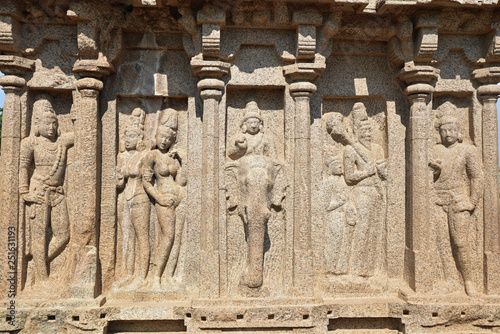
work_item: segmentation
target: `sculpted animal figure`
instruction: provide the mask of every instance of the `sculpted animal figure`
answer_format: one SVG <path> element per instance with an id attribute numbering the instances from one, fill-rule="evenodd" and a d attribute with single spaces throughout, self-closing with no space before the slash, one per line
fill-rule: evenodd
<path id="1" fill-rule="evenodd" d="M 236 180 L 233 184 L 233 188 L 229 190 L 229 208 L 233 209 L 237 207 L 237 211 L 242 220 L 244 225 L 247 244 L 247 262 L 245 272 L 240 283 L 250 288 L 260 288 L 263 284 L 264 248 L 264 241 L 267 225 L 272 213 L 273 207 L 280 208 L 284 195 L 283 188 L 278 184 L 282 178 L 282 165 L 275 161 L 276 155 L 273 136 L 264 132 L 264 123 L 256 103 L 252 101 L 247 104 L 245 113 L 241 123 L 240 130 L 228 143 L 228 155 L 234 162 L 229 164 L 226 168 Z"/>

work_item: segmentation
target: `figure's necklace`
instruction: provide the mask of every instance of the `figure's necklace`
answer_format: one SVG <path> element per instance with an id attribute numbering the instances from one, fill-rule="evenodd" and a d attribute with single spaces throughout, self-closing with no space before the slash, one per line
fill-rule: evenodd
<path id="1" fill-rule="evenodd" d="M 53 154 L 54 153 L 56 153 L 56 158 L 52 167 L 48 174 L 40 181 L 45 182 L 55 175 L 55 174 L 60 167 L 63 153 L 63 150 L 62 145 L 59 141 L 59 140 L 54 143 L 55 149 L 49 149 L 45 147 L 47 143 L 43 143 L 38 142 L 38 146 L 42 149 L 42 151 Z"/>
<path id="2" fill-rule="evenodd" d="M 52 154 L 57 152 L 59 148 L 60 144 L 58 142 L 54 143 L 48 142 L 43 142 L 39 141 L 38 145 L 41 150 L 47 153 L 51 153 Z"/>

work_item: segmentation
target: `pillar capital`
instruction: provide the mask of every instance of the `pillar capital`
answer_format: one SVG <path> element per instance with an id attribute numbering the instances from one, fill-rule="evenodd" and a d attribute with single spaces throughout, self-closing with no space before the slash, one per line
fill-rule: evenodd
<path id="1" fill-rule="evenodd" d="M 103 89 L 103 85 L 102 81 L 95 78 L 88 77 L 90 78 L 87 78 L 79 79 L 76 83 L 76 87 L 80 92 L 83 97 L 97 97 L 97 94 Z"/>
<path id="2" fill-rule="evenodd" d="M 114 72 L 114 66 L 108 62 L 104 57 L 99 59 L 82 59 L 76 61 L 73 67 L 73 72 L 78 73 L 81 77 L 100 78 L 106 76 Z"/>
<path id="3" fill-rule="evenodd" d="M 472 72 L 472 78 L 477 82 L 482 85 L 495 85 L 500 82 L 500 67 L 484 67 L 486 68 L 477 69 Z M 477 92 L 481 94 L 479 91 Z"/>
<path id="4" fill-rule="evenodd" d="M 416 94 L 422 94 L 429 95 L 434 92 L 434 84 L 439 75 L 440 71 L 433 66 L 423 65 L 418 65 L 413 62 L 407 62 L 397 77 L 408 85 L 405 92 L 408 96 Z"/>
<path id="5" fill-rule="evenodd" d="M 200 56 L 196 56 L 191 59 L 191 66 L 193 73 L 197 76 L 202 79 L 207 78 L 221 78 L 225 75 L 229 73 L 230 67 L 230 63 L 225 62 L 217 60 L 205 60 Z"/>
<path id="6" fill-rule="evenodd" d="M 0 84 L 2 87 L 4 91 L 11 90 L 18 90 L 23 88 L 26 84 L 26 80 L 23 78 L 18 76 L 12 75 L 6 75 L 1 77 L 0 78 Z"/>
<path id="7" fill-rule="evenodd" d="M 224 81 L 220 79 L 225 75 L 229 73 L 230 68 L 230 64 L 225 62 L 214 60 L 204 60 L 199 57 L 193 57 L 191 61 L 191 66 L 194 73 L 197 76 L 201 79 L 197 86 L 200 91 L 200 95 L 204 100 L 212 98 L 217 100 L 221 98 L 225 85 Z"/>
<path id="8" fill-rule="evenodd" d="M 313 63 L 304 63 L 300 62 L 290 65 L 284 67 L 284 74 L 292 80 L 292 82 L 312 82 L 317 79 L 326 68 L 325 58 L 321 55 L 317 54 Z"/>
<path id="9" fill-rule="evenodd" d="M 4 74 L 9 75 L 19 76 L 24 74 L 24 73 L 33 69 L 35 62 L 32 60 L 23 57 L 12 55 L 0 55 L 0 69 Z"/>

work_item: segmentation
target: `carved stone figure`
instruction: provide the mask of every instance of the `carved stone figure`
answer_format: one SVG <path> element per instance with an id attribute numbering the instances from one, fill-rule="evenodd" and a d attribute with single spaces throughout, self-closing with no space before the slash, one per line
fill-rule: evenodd
<path id="1" fill-rule="evenodd" d="M 236 162 L 230 164 L 226 167 L 232 174 L 236 181 L 233 188 L 229 190 L 229 209 L 236 209 L 244 224 L 246 239 L 248 247 L 246 268 L 241 280 L 240 284 L 251 288 L 260 288 L 263 284 L 264 241 L 267 225 L 272 213 L 272 207 L 279 208 L 284 196 L 282 182 L 282 165 L 276 161 L 276 154 L 273 136 L 264 132 L 264 123 L 256 102 L 252 101 L 247 104 L 244 116 L 241 122 L 240 131 L 228 142 L 228 156 Z"/>
<path id="2" fill-rule="evenodd" d="M 455 270 L 452 258 L 448 254 L 452 252 L 456 266 L 463 279 L 466 293 L 472 296 L 479 293 L 474 282 L 472 238 L 472 214 L 483 197 L 483 169 L 481 157 L 478 150 L 475 146 L 463 143 L 459 122 L 455 116 L 457 107 L 447 101 L 441 108 L 445 110 L 439 121 L 439 132 L 442 143 L 435 146 L 432 155 L 433 159 L 429 164 L 434 171 L 434 200 L 437 207 L 437 245 L 446 281 L 453 280 Z"/>
<path id="3" fill-rule="evenodd" d="M 124 265 L 125 277 L 116 285 L 121 286 L 129 284 L 127 288 L 134 289 L 145 283 L 148 272 L 150 259 L 149 235 L 150 213 L 150 200 L 144 189 L 143 184 L 144 163 L 147 152 L 144 142 L 144 131 L 145 111 L 137 107 L 131 114 L 131 121 L 124 134 L 125 151 L 118 154 L 116 171 L 117 179 L 117 188 L 122 191 L 119 201 L 119 208 L 120 214 L 119 225 L 122 230 L 124 249 Z"/>
<path id="4" fill-rule="evenodd" d="M 347 224 L 354 227 L 352 233 L 346 235 L 352 239 L 346 243 L 353 246 L 346 251 L 350 251 L 349 261 L 344 261 L 343 269 L 338 268 L 340 273 L 346 273 L 363 277 L 369 277 L 374 276 L 376 270 L 383 267 L 384 258 L 379 255 L 384 232 L 385 210 L 385 188 L 382 183 L 387 177 L 387 163 L 384 157 L 384 152 L 381 146 L 372 142 L 371 133 L 371 123 L 368 117 L 365 105 L 361 102 L 356 102 L 351 111 L 355 140 L 344 126 L 341 114 L 330 117 L 327 123 L 327 130 L 334 138 L 346 145 L 344 155 L 344 176 L 346 184 L 351 186 L 350 196 L 352 200 L 353 208 L 348 210 Z"/>
<path id="5" fill-rule="evenodd" d="M 153 289 L 161 289 L 161 279 L 170 256 L 175 237 L 176 223 L 176 209 L 184 197 L 184 188 L 187 184 L 187 180 L 183 173 L 183 164 L 186 160 L 185 153 L 181 150 L 173 147 L 176 140 L 178 125 L 178 118 L 177 111 L 170 109 L 164 111 L 160 121 L 156 135 L 156 148 L 147 154 L 144 176 L 144 186 L 147 193 L 154 199 L 157 216 L 160 228 L 160 232 L 159 244 L 155 245 L 156 255 L 155 259 L 156 265 L 153 275 Z M 173 276 L 174 272 L 169 272 L 167 279 L 170 285 L 174 285 Z"/>
<path id="6" fill-rule="evenodd" d="M 349 268 L 349 262 L 352 246 L 352 237 L 356 220 L 356 210 L 351 200 L 350 190 L 343 176 L 343 148 L 340 154 L 335 155 L 331 150 L 327 152 L 325 158 L 325 162 L 327 170 L 327 176 L 324 181 L 322 190 L 325 195 L 325 200 L 324 207 L 327 213 L 327 218 L 326 241 L 324 254 L 326 262 L 326 268 L 327 272 L 339 275 L 344 274 L 348 274 Z"/>
<path id="7" fill-rule="evenodd" d="M 61 135 L 58 125 L 57 117 L 50 101 L 45 97 L 36 101 L 33 106 L 33 125 L 32 134 L 21 141 L 19 188 L 22 200 L 27 206 L 26 237 L 26 245 L 27 253 L 33 257 L 35 280 L 36 284 L 42 283 L 49 278 L 49 264 L 66 246 L 70 238 L 70 225 L 64 188 L 64 179 L 66 167 L 67 149 L 74 144 L 74 132 Z M 31 178 L 29 177 L 31 168 L 34 163 L 34 169 Z M 50 236 L 50 241 L 46 239 Z"/>

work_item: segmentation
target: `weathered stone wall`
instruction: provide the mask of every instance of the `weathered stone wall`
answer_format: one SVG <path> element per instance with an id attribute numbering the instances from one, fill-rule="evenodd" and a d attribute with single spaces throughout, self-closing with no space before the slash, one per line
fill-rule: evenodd
<path id="1" fill-rule="evenodd" d="M 0 321 L 0 333 L 174 333 L 268 333 L 492 333 L 500 330 L 500 242 L 498 208 L 498 137 L 496 104 L 500 77 L 500 10 L 495 1 L 243 1 L 112 0 L 108 1 L 4 1 L 0 3 L 0 82 L 6 94 L 2 138 L 0 224 L 0 294 L 5 306 Z"/>

